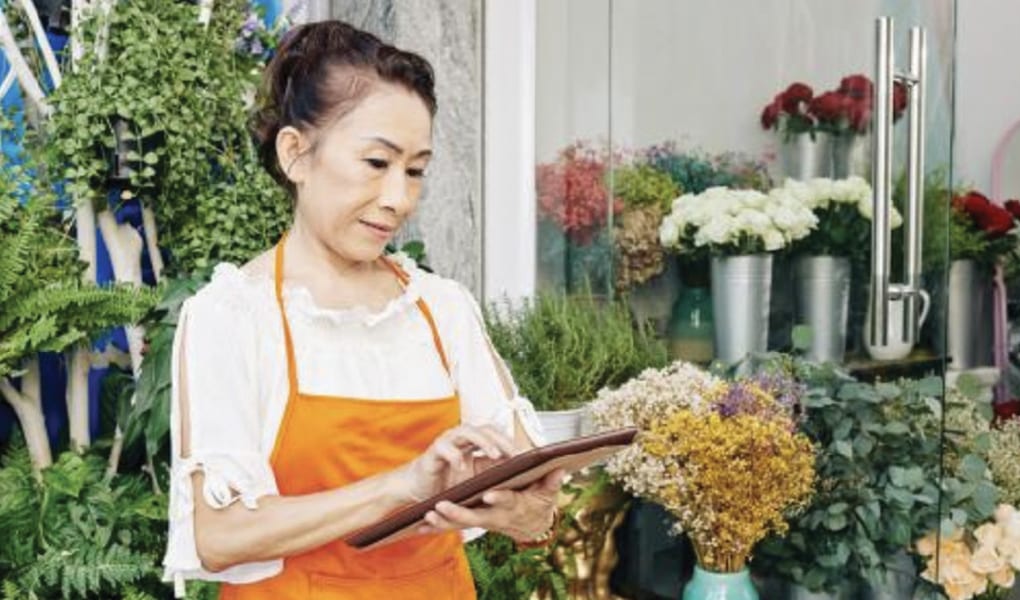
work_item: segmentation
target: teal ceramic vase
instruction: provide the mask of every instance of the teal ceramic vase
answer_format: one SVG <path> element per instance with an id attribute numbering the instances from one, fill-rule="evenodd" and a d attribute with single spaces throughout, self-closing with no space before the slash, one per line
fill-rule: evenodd
<path id="1" fill-rule="evenodd" d="M 759 600 L 759 597 L 753 585 L 747 569 L 733 573 L 719 573 L 703 570 L 696 565 L 692 579 L 684 588 L 682 600 Z"/>

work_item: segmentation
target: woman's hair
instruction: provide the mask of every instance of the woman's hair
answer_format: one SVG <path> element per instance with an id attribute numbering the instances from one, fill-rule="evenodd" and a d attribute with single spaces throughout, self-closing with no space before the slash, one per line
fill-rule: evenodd
<path id="1" fill-rule="evenodd" d="M 302 130 L 319 127 L 336 120 L 348 113 L 380 82 L 401 86 L 419 96 L 434 117 L 436 110 L 433 70 L 429 63 L 419 55 L 399 49 L 384 43 L 375 36 L 338 20 L 328 20 L 298 26 L 285 35 L 265 71 L 253 123 L 253 129 L 263 167 L 293 196 L 296 189 L 280 167 L 276 151 L 276 136 L 283 127 L 292 126 Z"/>

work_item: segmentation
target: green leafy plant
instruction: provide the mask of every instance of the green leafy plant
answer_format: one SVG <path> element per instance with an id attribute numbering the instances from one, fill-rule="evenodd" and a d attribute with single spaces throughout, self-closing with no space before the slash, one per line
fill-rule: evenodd
<path id="1" fill-rule="evenodd" d="M 495 348 L 507 362 L 522 393 L 531 400 L 539 410 L 561 410 L 575 408 L 595 398 L 597 391 L 604 386 L 617 386 L 647 368 L 662 366 L 668 361 L 665 347 L 646 326 L 634 326 L 628 308 L 620 302 L 600 303 L 589 294 L 564 295 L 542 292 L 516 309 L 508 305 L 488 307 L 485 313 L 486 323 Z"/>
<path id="2" fill-rule="evenodd" d="M 136 321 L 152 305 L 154 298 L 145 291 L 123 288 L 102 288 L 80 282 L 84 264 L 78 261 L 76 245 L 60 222 L 55 197 L 44 189 L 45 182 L 31 180 L 29 163 L 20 166 L 8 164 L 0 165 L 0 307 L 0 378 L 9 376 L 20 368 L 22 361 L 42 351 L 60 352 L 78 343 L 90 341 L 110 327 Z"/>
<path id="3" fill-rule="evenodd" d="M 668 174 L 647 164 L 638 164 L 615 168 L 612 173 L 612 184 L 615 196 L 624 202 L 624 209 L 632 207 L 656 206 L 664 209 L 668 207 L 670 201 L 678 196 L 681 191 L 679 187 Z"/>
<path id="4" fill-rule="evenodd" d="M 996 506 L 997 490 L 987 478 L 984 460 L 972 454 L 961 455 L 967 466 L 955 476 L 941 477 L 942 446 L 953 452 L 953 440 L 940 436 L 942 380 L 934 377 L 921 380 L 871 384 L 858 382 L 832 365 L 816 365 L 790 357 L 772 358 L 769 368 L 789 370 L 808 387 L 803 406 L 802 430 L 821 448 L 815 465 L 820 483 L 810 507 L 792 521 L 786 538 L 770 538 L 759 549 L 755 566 L 763 572 L 775 574 L 813 590 L 832 589 L 846 581 L 880 581 L 893 557 L 909 548 L 913 542 L 939 526 L 977 522 L 988 517 Z"/>
<path id="5" fill-rule="evenodd" d="M 89 52 L 51 98 L 55 111 L 49 126 L 51 152 L 48 164 L 58 165 L 71 193 L 104 208 L 116 165 L 129 166 L 125 197 L 137 195 L 153 204 L 163 246 L 172 249 L 171 271 L 187 273 L 220 260 L 243 262 L 277 240 L 289 219 L 289 206 L 283 192 L 261 167 L 247 126 L 248 114 L 244 98 L 253 96 L 260 72 L 259 59 L 232 51 L 249 6 L 245 0 L 217 2 L 208 27 L 199 23 L 196 4 L 158 0 L 131 0 L 117 3 L 110 16 L 106 57 Z M 86 47 L 92 47 L 102 26 L 101 17 L 94 16 L 83 24 L 81 34 Z"/>
<path id="6" fill-rule="evenodd" d="M 24 445 L 15 442 L 7 452 L 0 469 L 0 527 L 4 531 L 5 543 L 0 546 L 0 577 L 4 582 L 4 595 L 13 598 L 154 598 L 163 595 L 165 587 L 160 583 L 156 557 L 161 554 L 165 541 L 166 497 L 151 494 L 146 480 L 138 475 L 120 476 L 110 483 L 104 482 L 105 458 L 92 453 L 82 456 L 66 452 L 38 478 L 34 475 Z"/>
<path id="7" fill-rule="evenodd" d="M 467 544 L 466 551 L 479 600 L 513 600 L 530 597 L 538 590 L 548 590 L 555 600 L 564 600 L 568 598 L 563 575 L 555 570 L 547 561 L 547 551 L 543 549 L 518 550 L 510 538 L 503 535 L 490 533 Z"/>

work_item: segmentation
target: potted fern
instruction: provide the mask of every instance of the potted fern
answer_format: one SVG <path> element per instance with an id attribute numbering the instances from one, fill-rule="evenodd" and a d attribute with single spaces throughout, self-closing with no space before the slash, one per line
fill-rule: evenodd
<path id="1" fill-rule="evenodd" d="M 517 307 L 492 305 L 485 312 L 486 323 L 495 348 L 508 364 L 521 393 L 535 403 L 549 443 L 581 435 L 585 406 L 602 387 L 619 385 L 649 367 L 663 366 L 667 361 L 666 347 L 644 326 L 634 326 L 628 307 L 620 302 L 600 303 L 589 293 L 570 295 L 543 292 Z"/>

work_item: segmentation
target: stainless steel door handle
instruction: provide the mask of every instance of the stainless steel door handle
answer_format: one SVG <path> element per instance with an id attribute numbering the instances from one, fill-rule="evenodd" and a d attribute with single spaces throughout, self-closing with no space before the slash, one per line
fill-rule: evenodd
<path id="1" fill-rule="evenodd" d="M 924 157 L 926 33 L 922 28 L 912 28 L 910 32 L 910 72 L 899 75 L 895 75 L 893 53 L 894 23 L 891 17 L 880 17 L 876 23 L 876 46 L 875 83 L 873 87 L 873 167 L 872 172 L 873 206 L 871 252 L 871 270 L 869 300 L 872 315 L 870 335 L 874 345 L 884 346 L 889 344 L 888 334 L 889 300 L 904 298 L 903 342 L 916 342 L 918 334 L 917 328 L 918 298 L 921 291 L 921 263 L 923 216 Z M 892 200 L 893 99 L 896 80 L 904 85 L 908 93 L 909 127 L 907 181 L 908 198 L 905 213 L 903 283 L 890 283 L 891 254 L 890 215 Z"/>

